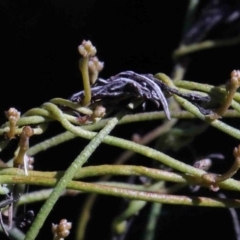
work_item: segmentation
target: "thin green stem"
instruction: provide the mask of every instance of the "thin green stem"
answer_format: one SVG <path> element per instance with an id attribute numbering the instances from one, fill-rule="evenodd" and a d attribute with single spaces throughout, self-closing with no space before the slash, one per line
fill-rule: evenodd
<path id="1" fill-rule="evenodd" d="M 73 139 L 77 137 L 73 134 L 67 131 L 65 132 L 50 138 L 46 140 L 41 142 L 42 143 L 37 144 L 30 148 L 27 152 L 28 155 L 33 156 L 40 152 L 45 151 L 50 148 L 53 147 L 57 146 L 65 142 Z"/>
<path id="2" fill-rule="evenodd" d="M 20 205 L 30 204 L 28 203 L 33 203 L 46 200 L 47 199 L 48 199 L 53 190 L 54 189 L 44 189 L 42 190 L 36 191 L 24 194 L 22 194 L 18 202 L 17 203 L 18 207 Z M 66 194 L 63 191 L 62 195 Z"/>
<path id="3" fill-rule="evenodd" d="M 162 208 L 162 204 L 158 203 L 153 203 L 150 210 L 149 215 L 147 222 L 146 228 L 143 236 L 143 240 L 153 240 L 155 235 L 157 222 Z"/>
<path id="4" fill-rule="evenodd" d="M 75 182 L 70 186 L 73 188 L 80 191 L 87 192 L 95 193 L 113 196 L 146 201 L 156 202 L 168 204 L 177 204 L 193 206 L 217 207 L 240 207 L 240 200 L 234 199 L 221 199 L 217 198 L 195 197 L 177 196 L 173 195 L 156 193 L 157 192 L 147 192 L 143 191 L 131 190 L 124 188 L 109 186 L 104 185 L 100 184 L 87 183 L 83 182 Z"/>
<path id="5" fill-rule="evenodd" d="M 139 114 L 129 115 L 125 115 L 118 124 L 126 124 L 135 122 L 154 121 L 166 118 L 164 112 L 160 111 L 160 112 L 138 113 Z M 28 116 L 20 118 L 18 122 L 17 121 L 17 126 L 22 126 L 34 124 L 38 124 L 46 122 L 53 121 L 53 120 L 48 112 L 44 110 L 45 116 Z M 172 118 L 181 119 L 194 119 L 197 117 L 192 114 L 186 111 L 181 110 L 183 111 L 173 111 L 171 112 L 171 116 Z M 88 130 L 97 130 L 103 128 L 110 119 L 102 119 L 96 123 L 89 125 L 83 125 L 82 128 Z M 240 117 L 239 109 L 235 104 L 233 100 L 232 106 L 239 111 L 229 110 L 224 114 L 224 118 L 236 118 Z M 65 114 L 66 118 L 71 122 L 79 126 L 79 122 L 76 117 Z M 8 122 L 1 126 L 0 133 L 0 135 L 2 135 L 8 131 L 9 131 Z M 238 95 L 235 94 L 234 98 L 238 100 Z M 21 129 L 16 130 L 18 134 L 21 132 Z"/>
<path id="6" fill-rule="evenodd" d="M 29 240 L 34 239 L 37 237 L 39 231 L 48 215 L 52 209 L 54 205 L 62 193 L 65 188 L 67 187 L 68 183 L 72 180 L 74 176 L 76 171 L 86 162 L 91 155 L 104 139 L 116 125 L 118 123 L 118 119 L 116 118 L 111 119 L 105 128 L 98 133 L 74 161 L 67 170 L 64 175 L 58 182 L 55 187 L 49 198 L 45 203 L 40 210 L 26 236 L 25 240 Z"/>
<path id="7" fill-rule="evenodd" d="M 177 120 L 176 119 L 172 119 L 172 120 L 164 122 L 163 124 L 157 127 L 151 131 L 149 132 L 144 136 L 140 138 L 139 144 L 146 145 L 161 135 L 162 135 L 170 130 L 177 122 Z M 132 151 L 125 151 L 116 159 L 114 164 L 122 164 L 124 163 L 136 153 Z"/>
<path id="8" fill-rule="evenodd" d="M 106 136 L 103 141 L 104 143 L 137 152 L 138 153 L 161 162 L 164 164 L 182 172 L 187 173 L 193 176 L 199 177 L 206 172 L 200 170 L 176 160 L 173 158 L 158 151 L 142 145 L 129 141 L 115 137 L 110 136 Z M 52 112 L 52 113 L 63 126 L 65 128 L 69 131 L 76 135 L 87 139 L 91 139 L 95 137 L 96 133 L 88 131 L 76 126 L 72 125 L 65 117 L 62 113 L 55 105 L 50 103 L 47 103 L 43 106 L 47 109 Z M 213 122 L 212 121 L 212 125 L 217 127 L 231 135 L 238 137 L 236 130 L 224 124 L 217 120 Z M 197 109 L 193 109 L 195 114 L 200 118 L 204 120 L 202 115 Z M 184 100 L 186 104 L 190 104 L 191 112 L 193 105 Z"/>
<path id="9" fill-rule="evenodd" d="M 31 116 L 37 115 L 38 117 L 38 115 L 41 116 L 49 117 L 50 116 L 48 112 L 49 111 L 44 110 L 46 109 L 38 108 L 33 108 L 29 110 L 22 115 L 22 117 Z"/>
<path id="10" fill-rule="evenodd" d="M 183 80 L 178 80 L 174 81 L 174 83 L 177 87 L 182 88 L 193 90 L 197 90 L 208 93 L 215 96 L 219 95 L 223 95 L 221 96 L 224 97 L 226 93 L 226 89 L 223 87 L 217 87 L 212 85 L 199 83 Z M 240 101 L 240 93 L 235 93 L 234 95 L 234 99 L 237 101 Z"/>
<path id="11" fill-rule="evenodd" d="M 197 185 L 208 187 L 202 180 L 202 174 L 201 178 L 197 178 L 193 177 L 188 174 L 175 173 L 141 166 L 129 165 L 102 165 L 98 166 L 90 166 L 78 169 L 75 174 L 74 179 L 82 179 L 90 177 L 103 176 L 111 175 L 122 176 L 144 176 L 148 177 L 157 181 L 167 181 L 184 184 Z M 57 172 L 47 172 L 29 171 L 29 176 L 25 176 L 24 170 L 13 168 L 5 168 L 0 171 L 0 183 L 22 183 L 32 185 L 40 185 L 53 187 L 55 183 L 51 183 L 65 174 L 61 171 Z M 240 182 L 233 179 L 229 179 L 225 181 L 220 183 L 219 186 L 220 188 L 225 189 L 236 191 L 240 191 Z M 202 171 L 204 175 L 207 172 Z M 45 178 L 46 182 L 43 182 Z M 49 184 L 48 180 L 51 182 Z"/>
<path id="12" fill-rule="evenodd" d="M 87 56 L 83 57 L 79 60 L 79 68 L 81 72 L 83 81 L 84 93 L 85 94 L 82 105 L 85 106 L 89 104 L 91 100 L 91 89 L 90 85 L 89 72 L 88 67 L 89 57 Z"/>
<path id="13" fill-rule="evenodd" d="M 94 112 L 90 109 L 85 107 L 83 107 L 78 103 L 72 102 L 68 100 L 60 98 L 53 98 L 55 99 L 51 99 L 50 102 L 55 104 L 64 105 L 62 106 L 67 106 L 83 114 L 90 115 Z"/>
<path id="14" fill-rule="evenodd" d="M 197 108 L 192 104 L 186 100 L 178 96 L 175 96 L 176 99 L 182 107 L 196 116 L 200 119 L 201 119 L 208 122 L 210 125 L 222 131 L 235 138 L 240 140 L 240 132 L 239 130 L 228 125 L 219 120 L 209 121 L 205 116 L 201 114 Z"/>
<path id="15" fill-rule="evenodd" d="M 194 21 L 195 15 L 199 2 L 199 0 L 189 0 L 189 2 L 187 12 L 185 16 L 183 29 L 182 30 L 182 35 L 184 36 L 189 29 L 191 25 Z"/>
<path id="16" fill-rule="evenodd" d="M 102 141 L 105 143 L 123 148 L 134 151 L 147 157 L 149 157 L 156 160 L 161 162 L 173 168 L 186 173 L 199 177 L 203 174 L 204 174 L 204 171 L 195 168 L 174 159 L 158 151 L 142 145 L 129 141 L 115 137 L 110 136 L 106 136 L 106 138 Z M 76 127 L 69 122 L 64 116 L 60 110 L 54 105 L 50 103 L 47 103 L 43 106 L 50 110 L 52 113 L 63 126 L 64 128 L 80 137 L 91 139 L 96 135 L 96 133 L 88 131 L 85 130 L 79 127 Z"/>
<path id="17" fill-rule="evenodd" d="M 136 215 L 144 208 L 147 203 L 146 201 L 132 200 L 134 201 L 130 201 L 128 206 L 120 215 L 115 218 L 112 224 L 112 227 L 115 233 L 118 234 L 123 234 L 126 230 L 126 220 L 131 217 L 131 216 Z M 155 191 L 160 190 L 161 192 L 162 187 L 164 190 L 164 183 L 161 181 L 147 188 L 148 190 L 149 191 Z"/>
<path id="18" fill-rule="evenodd" d="M 197 107 L 196 107 L 191 103 L 185 99 L 176 95 L 177 94 L 172 94 L 174 95 L 174 97 L 181 106 L 189 112 L 193 114 L 200 119 L 207 122 L 212 126 L 220 130 L 237 139 L 240 139 L 240 132 L 239 130 L 228 125 L 218 120 L 211 121 L 210 119 L 209 119 L 199 111 Z M 160 73 L 159 73 L 154 76 L 164 81 L 165 83 L 174 88 L 176 88 L 176 87 L 169 77 L 167 75 Z"/>
<path id="19" fill-rule="evenodd" d="M 223 199 L 199 197 L 194 197 L 178 196 L 166 194 L 162 194 L 154 192 L 139 191 L 135 190 L 130 190 L 125 188 L 109 186 L 103 185 L 104 184 L 89 183 L 77 181 L 71 181 L 67 184 L 67 188 L 88 193 L 94 193 L 107 195 L 119 197 L 123 197 L 131 199 L 147 201 L 163 203 L 170 204 L 180 204 L 192 206 L 198 206 L 221 207 L 240 207 L 240 200 L 232 199 Z M 35 177 L 23 176 L 0 176 L 0 183 L 22 183 L 26 184 L 44 186 L 53 187 L 60 182 L 55 179 Z M 229 179 L 219 184 L 220 187 L 225 187 L 225 189 L 227 185 L 233 185 L 240 192 L 240 186 L 239 182 L 232 179 Z"/>
<path id="20" fill-rule="evenodd" d="M 89 221 L 91 215 L 91 211 L 92 207 L 93 206 L 98 195 L 99 194 L 89 194 L 91 195 L 87 197 L 87 199 L 82 207 L 82 211 L 79 217 L 78 218 L 76 232 L 76 239 L 80 240 L 84 240 L 85 236 L 86 228 Z"/>
<path id="21" fill-rule="evenodd" d="M 77 136 L 67 131 L 63 133 L 62 133 L 44 141 L 32 147 L 28 150 L 28 154 L 32 156 L 42 151 L 44 151 L 50 148 L 58 145 L 65 142 L 73 139 Z M 119 124 L 125 124 L 133 122 L 142 121 L 151 121 L 160 119 L 165 117 L 163 112 L 150 112 L 152 113 L 147 113 L 132 115 L 128 115 L 124 116 L 122 120 L 120 120 Z M 109 119 L 105 119 L 91 125 L 82 126 L 83 129 L 88 130 L 96 130 L 100 129 L 105 126 L 107 121 L 109 121 Z M 182 119 L 197 118 L 194 115 L 186 111 L 180 111 L 182 112 L 175 113 L 171 113 L 172 118 L 184 118 Z M 237 112 L 233 110 L 228 110 L 224 115 L 224 117 L 240 117 L 240 113 Z M 2 132 L 7 132 L 8 128 L 2 130 Z M 31 122 L 27 123 L 31 125 Z M 0 132 L 1 134 L 1 130 L 0 128 Z"/>
<path id="22" fill-rule="evenodd" d="M 174 51 L 173 54 L 173 58 L 175 59 L 195 52 L 213 48 L 220 47 L 232 46 L 233 45 L 239 44 L 240 40 L 240 36 L 237 36 L 237 37 L 226 39 L 228 40 L 209 40 L 198 43 L 190 44 L 192 45 L 182 46 Z"/>

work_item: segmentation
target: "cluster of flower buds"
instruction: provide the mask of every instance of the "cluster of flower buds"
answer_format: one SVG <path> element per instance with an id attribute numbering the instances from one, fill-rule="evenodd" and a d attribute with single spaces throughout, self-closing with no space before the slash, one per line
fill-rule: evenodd
<path id="1" fill-rule="evenodd" d="M 66 219 L 62 219 L 59 224 L 52 224 L 52 232 L 54 236 L 54 240 L 63 240 L 70 234 L 70 230 L 72 227 L 72 223 L 67 221 Z"/>
<path id="2" fill-rule="evenodd" d="M 5 115 L 9 122 L 9 131 L 7 132 L 7 136 L 10 140 L 15 137 L 16 128 L 16 124 L 20 117 L 21 113 L 14 108 L 10 108 L 9 110 L 5 112 Z"/>
<path id="3" fill-rule="evenodd" d="M 99 61 L 97 57 L 95 56 L 97 52 L 96 47 L 92 45 L 91 41 L 87 40 L 89 41 L 84 40 L 80 46 L 79 45 L 78 50 L 80 54 L 83 58 L 87 59 L 88 64 L 89 78 L 91 84 L 92 84 L 97 80 L 99 72 L 103 69 L 104 65 L 104 63 Z"/>

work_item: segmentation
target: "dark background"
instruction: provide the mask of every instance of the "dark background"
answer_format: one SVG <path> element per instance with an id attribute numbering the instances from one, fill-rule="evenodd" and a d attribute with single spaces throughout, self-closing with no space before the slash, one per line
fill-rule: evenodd
<path id="1" fill-rule="evenodd" d="M 0 122 L 5 122 L 4 112 L 10 107 L 15 107 L 22 113 L 31 108 L 38 106 L 54 97 L 68 97 L 82 88 L 81 78 L 78 68 L 78 62 L 79 56 L 77 47 L 83 39 L 91 40 L 98 50 L 98 58 L 106 63 L 100 77 L 107 78 L 123 70 L 131 70 L 141 73 L 152 73 L 163 72 L 171 76 L 174 64 L 171 55 L 173 50 L 177 48 L 181 39 L 183 23 L 188 1 L 154 1 L 132 0 L 112 1 L 76 0 L 68 1 L 58 0 L 38 1 L 20 0 L 16 1 L 0 0 L 0 79 L 1 83 L 0 102 Z M 166 206 L 159 221 L 157 239 L 173 239 L 177 238 L 192 239 L 210 239 L 225 235 L 229 239 L 235 239 L 232 222 L 228 211 L 221 209 L 174 206 Z M 239 68 L 239 46 L 216 49 L 201 52 L 192 55 L 188 71 L 185 78 L 204 83 L 217 84 L 225 83 L 231 71 Z M 223 153 L 226 157 L 226 168 L 232 163 L 232 150 L 239 142 L 210 127 L 207 132 L 198 137 L 188 148 L 175 157 L 184 160 L 188 157 L 193 158 L 189 152 L 194 151 L 196 156 L 202 156 L 214 152 Z M 100 196 L 93 212 L 86 239 L 95 239 L 95 235 L 100 239 L 111 239 L 110 224 L 113 217 L 124 209 L 122 200 L 110 197 Z M 66 143 L 65 147 L 55 148 L 36 156 L 35 169 L 44 170 L 61 170 L 66 168 L 87 142 L 83 140 Z M 75 198 L 67 197 L 59 200 L 40 232 L 38 239 L 51 239 L 51 223 L 57 223 L 61 217 L 73 222 L 73 229 L 85 197 L 83 195 Z M 111 163 L 116 155 L 122 153 L 119 149 L 102 146 L 90 160 L 88 164 Z M 157 122 L 132 125 L 128 128 L 119 127 L 113 134 L 129 139 L 134 131 L 143 134 L 157 126 Z M 134 221 L 127 239 L 141 239 L 141 233 L 146 223 L 148 206 Z M 47 138 L 62 130 L 58 124 L 52 126 L 43 136 Z M 12 151 L 7 149 L 1 156 L 5 161 L 12 156 Z M 239 126 L 239 120 L 228 120 L 232 125 Z M 204 195 L 215 195 L 205 189 L 200 193 Z M 40 141 L 42 137 L 36 136 L 30 144 Z M 41 204 L 29 206 L 37 212 Z M 225 193 L 229 196 L 239 197 L 233 194 Z M 67 238 L 73 239 L 74 232 Z M 13 141 L 10 145 L 14 146 L 18 143 Z"/>

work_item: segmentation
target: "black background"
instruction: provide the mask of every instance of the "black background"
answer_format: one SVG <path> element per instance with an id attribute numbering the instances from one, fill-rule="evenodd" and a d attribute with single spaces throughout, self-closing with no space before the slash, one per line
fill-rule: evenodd
<path id="1" fill-rule="evenodd" d="M 170 75 L 173 69 L 174 63 L 171 57 L 173 50 L 177 48 L 181 39 L 183 23 L 188 1 L 146 1 L 142 0 L 102 1 L 58 0 L 38 1 L 20 0 L 16 1 L 0 0 L 0 80 L 1 84 L 0 99 L 0 121 L 5 122 L 4 111 L 11 107 L 16 107 L 19 111 L 24 112 L 30 108 L 38 106 L 54 97 L 68 97 L 82 88 L 81 78 L 78 68 L 78 62 L 79 56 L 77 47 L 83 39 L 91 40 L 98 50 L 98 57 L 106 63 L 101 77 L 106 78 L 124 70 L 131 70 L 141 73 L 152 73 L 163 72 Z M 222 209 L 202 208 L 175 206 L 166 206 L 159 221 L 157 239 L 209 239 L 222 236 L 224 232 L 227 239 L 235 239 L 232 222 L 228 211 Z M 215 49 L 192 54 L 189 69 L 185 78 L 200 82 L 214 84 L 225 84 L 231 70 L 239 68 L 239 46 Z M 210 128 L 207 132 L 198 137 L 180 156 L 174 156 L 185 161 L 193 150 L 198 157 L 214 152 L 219 152 L 226 155 L 226 168 L 232 163 L 232 150 L 239 142 L 214 129 Z M 122 200 L 110 197 L 101 196 L 95 206 L 86 239 L 110 239 L 110 225 L 112 218 L 122 210 Z M 35 169 L 46 170 L 61 170 L 66 168 L 87 142 L 83 140 L 66 143 L 65 147 L 55 148 L 36 156 Z M 73 229 L 85 197 L 82 195 L 75 198 L 67 197 L 59 200 L 48 218 L 37 239 L 51 239 L 51 223 L 56 223 L 63 217 L 73 222 Z M 103 146 L 93 156 L 87 164 L 111 163 L 120 150 Z M 119 136 L 130 138 L 133 132 L 145 133 L 159 123 L 151 123 L 131 125 L 127 128 L 120 127 L 113 133 Z M 148 207 L 136 219 L 127 239 L 141 239 L 141 233 L 146 223 Z M 47 138 L 62 129 L 58 124 L 52 126 L 43 136 Z M 2 153 L 2 157 L 5 161 L 12 156 L 11 146 L 8 151 Z M 239 120 L 228 120 L 232 125 L 239 126 Z M 31 141 L 32 145 L 43 138 L 37 136 Z M 206 195 L 215 195 L 205 189 L 200 193 Z M 41 204 L 31 206 L 37 212 Z M 74 239 L 74 230 L 68 239 Z M 15 146 L 17 144 L 14 140 L 10 145 Z M 230 196 L 237 197 L 233 194 L 225 193 Z"/>

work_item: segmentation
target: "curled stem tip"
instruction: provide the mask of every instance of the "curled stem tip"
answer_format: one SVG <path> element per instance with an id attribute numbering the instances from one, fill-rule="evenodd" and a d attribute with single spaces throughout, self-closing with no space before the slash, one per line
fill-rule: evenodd
<path id="1" fill-rule="evenodd" d="M 220 183 L 226 180 L 231 178 L 238 170 L 240 167 L 240 144 L 238 147 L 234 148 L 233 153 L 234 158 L 235 156 L 235 160 L 233 164 L 229 170 L 225 173 L 220 175 L 221 174 L 212 174 L 214 173 L 204 174 L 202 177 L 203 181 L 209 183 L 210 183 L 210 188 L 215 191 L 216 191 L 220 188 L 218 187 L 219 183 Z"/>
<path id="2" fill-rule="evenodd" d="M 216 111 L 213 115 L 210 115 L 210 118 L 214 120 L 218 118 L 221 118 L 226 112 L 230 106 L 232 102 L 234 95 L 239 87 L 240 85 L 240 71 L 238 70 L 233 70 L 230 75 L 231 78 L 230 79 L 226 84 L 225 89 L 226 87 L 226 93 L 225 98 L 222 104 Z"/>

